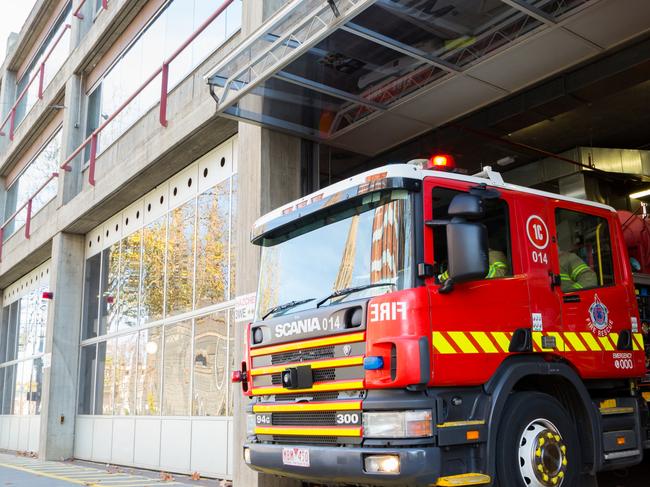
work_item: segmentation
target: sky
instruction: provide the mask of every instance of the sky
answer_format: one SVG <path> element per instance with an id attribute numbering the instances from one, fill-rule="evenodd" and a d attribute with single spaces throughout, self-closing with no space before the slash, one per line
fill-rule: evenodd
<path id="1" fill-rule="evenodd" d="M 19 32 L 22 26 L 33 6 L 39 0 L 0 0 L 0 65 L 5 57 L 7 40 L 11 32 Z"/>

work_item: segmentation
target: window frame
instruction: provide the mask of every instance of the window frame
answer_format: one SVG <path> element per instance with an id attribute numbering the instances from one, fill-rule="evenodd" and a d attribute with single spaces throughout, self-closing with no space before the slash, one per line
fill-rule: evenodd
<path id="1" fill-rule="evenodd" d="M 513 236 L 513 227 L 512 222 L 515 217 L 513 214 L 513 208 L 505 192 L 500 192 L 497 198 L 491 198 L 500 201 L 503 205 L 504 213 L 506 221 L 506 229 L 505 234 L 507 238 L 507 248 L 505 251 L 509 267 L 509 273 L 504 276 L 489 278 L 487 276 L 480 280 L 472 281 L 473 282 L 493 281 L 503 279 L 512 278 L 519 274 L 520 269 L 514 255 Z M 461 193 L 469 194 L 471 188 L 465 185 L 459 186 L 446 185 L 436 181 L 431 184 L 430 200 L 432 217 L 435 219 L 438 217 L 434 214 L 433 202 L 434 204 L 434 194 L 437 189 L 441 189 Z M 434 266 L 438 264 L 435 253 L 435 229 L 432 228 L 432 243 L 431 256 Z M 438 278 L 439 271 L 437 270 L 434 277 L 435 285 L 441 285 Z"/>
<path id="2" fill-rule="evenodd" d="M 568 291 L 564 291 L 561 286 L 556 286 L 563 295 L 579 292 L 594 291 L 600 289 L 612 288 L 618 285 L 620 281 L 620 277 L 617 266 L 615 241 L 612 237 L 612 229 L 611 220 L 606 216 L 595 211 L 591 212 L 583 208 L 579 209 L 561 205 L 552 206 L 553 220 L 555 231 L 555 243 L 556 249 L 555 256 L 552 257 L 555 261 L 559 273 L 561 273 L 560 260 L 560 253 L 562 250 L 560 244 L 558 220 L 558 212 L 563 211 L 577 214 L 602 220 L 607 226 L 607 234 L 609 239 L 609 243 L 611 258 L 611 270 L 612 282 L 608 284 L 579 289 L 575 289 Z M 594 269 L 585 262 L 596 275 L 599 281 L 601 277 L 596 269 Z M 579 255 L 578 257 L 584 261 Z"/>

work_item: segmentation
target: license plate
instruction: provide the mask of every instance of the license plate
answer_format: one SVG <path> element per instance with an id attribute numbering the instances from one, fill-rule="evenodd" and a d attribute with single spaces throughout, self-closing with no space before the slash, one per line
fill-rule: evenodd
<path id="1" fill-rule="evenodd" d="M 285 465 L 303 467 L 310 467 L 310 462 L 309 449 L 305 448 L 283 448 L 282 455 L 283 464 Z"/>

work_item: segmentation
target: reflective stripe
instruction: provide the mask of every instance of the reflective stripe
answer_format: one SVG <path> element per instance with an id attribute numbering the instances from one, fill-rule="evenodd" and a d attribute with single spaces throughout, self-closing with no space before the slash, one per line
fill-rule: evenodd
<path id="1" fill-rule="evenodd" d="M 585 271 L 590 269 L 590 267 L 583 263 L 575 267 L 571 273 L 571 279 L 575 281 L 576 281 L 580 274 L 584 272 Z"/>
<path id="2" fill-rule="evenodd" d="M 614 347 L 607 336 L 603 336 L 605 337 L 599 337 L 599 339 L 603 347 L 606 351 L 614 351 L 615 349 Z"/>
<path id="3" fill-rule="evenodd" d="M 501 332 L 493 332 L 492 334 L 499 346 L 503 352 L 507 353 L 509 352 L 510 340 L 506 335 L 505 333 Z"/>
<path id="4" fill-rule="evenodd" d="M 464 353 L 478 353 L 478 351 L 475 347 L 469 340 L 464 332 L 448 332 L 448 334 L 455 343 L 461 350 Z"/>
<path id="5" fill-rule="evenodd" d="M 479 345 L 483 350 L 484 352 L 489 353 L 498 353 L 498 351 L 489 338 L 485 332 L 471 332 L 471 334 L 474 339 Z"/>
<path id="6" fill-rule="evenodd" d="M 441 332 L 433 331 L 433 348 L 440 353 L 447 354 L 451 354 L 456 353 L 456 351 L 444 336 Z"/>
<path id="7" fill-rule="evenodd" d="M 580 336 L 587 346 L 591 351 L 601 351 L 601 347 L 599 346 L 592 333 L 590 332 L 582 332 L 581 331 Z"/>
<path id="8" fill-rule="evenodd" d="M 583 343 L 575 332 L 564 332 L 565 337 L 569 342 L 573 350 L 580 352 L 587 351 L 587 349 Z"/>

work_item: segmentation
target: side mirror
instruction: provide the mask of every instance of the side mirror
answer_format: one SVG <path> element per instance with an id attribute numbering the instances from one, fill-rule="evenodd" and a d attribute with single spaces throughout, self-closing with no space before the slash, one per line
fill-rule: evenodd
<path id="1" fill-rule="evenodd" d="M 477 219 L 483 217 L 485 213 L 484 200 L 478 196 L 471 194 L 463 193 L 455 196 L 451 201 L 448 210 L 448 215 L 453 218 L 457 217 L 469 219 Z"/>
<path id="2" fill-rule="evenodd" d="M 489 266 L 487 229 L 483 223 L 461 222 L 452 222 L 447 223 L 446 230 L 447 236 L 449 277 L 440 289 L 440 293 L 447 293 L 451 291 L 455 283 L 460 283 L 484 278 L 488 274 Z"/>

